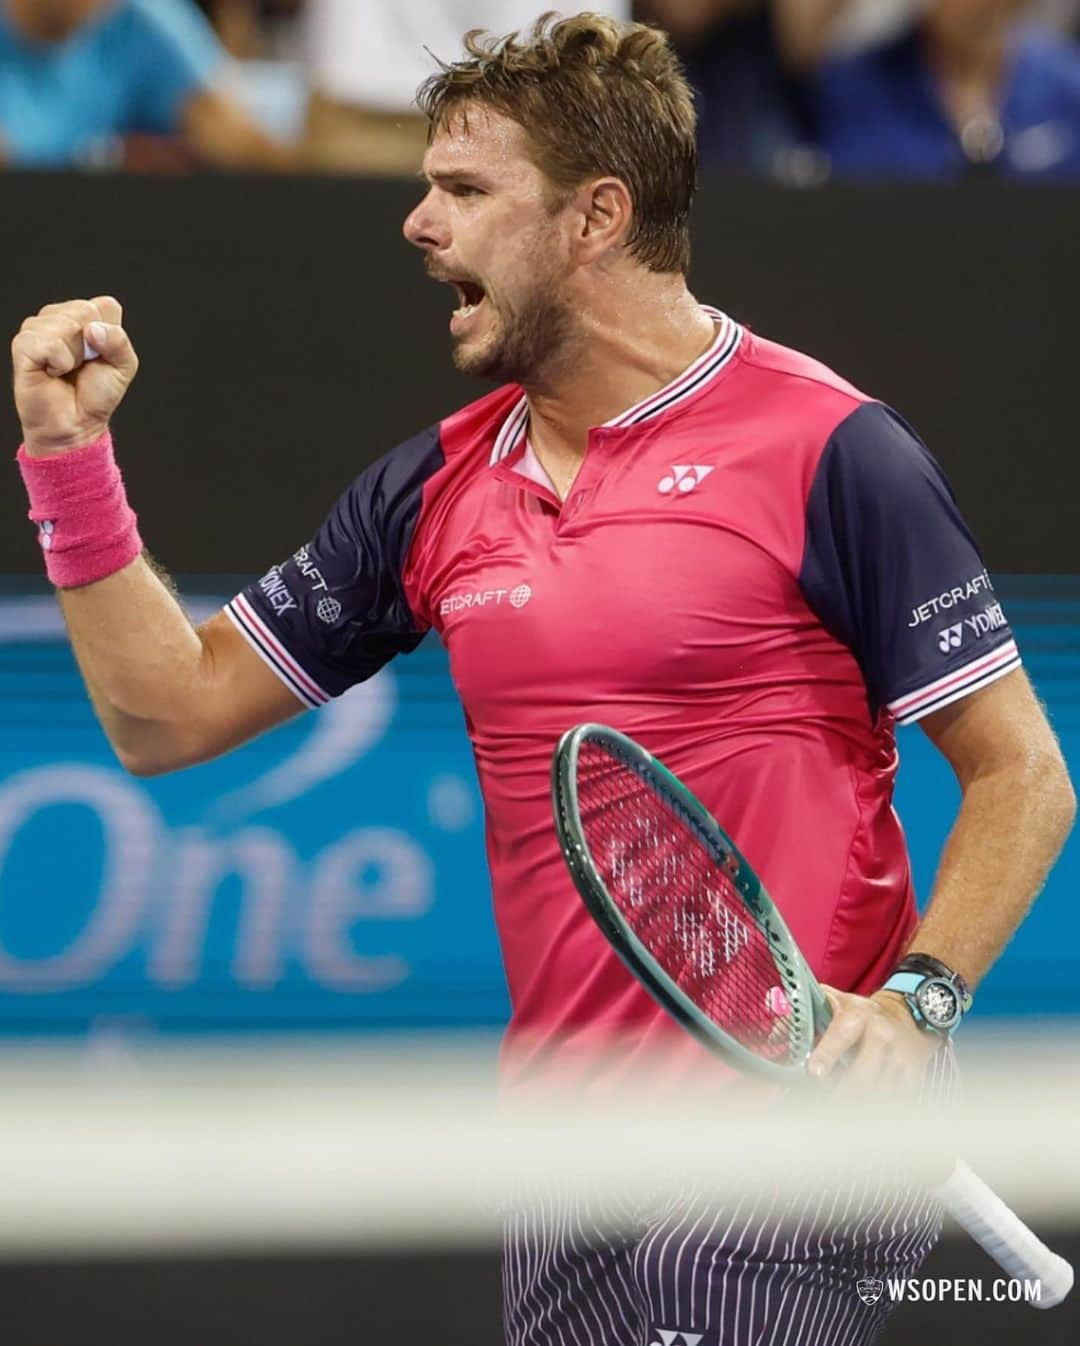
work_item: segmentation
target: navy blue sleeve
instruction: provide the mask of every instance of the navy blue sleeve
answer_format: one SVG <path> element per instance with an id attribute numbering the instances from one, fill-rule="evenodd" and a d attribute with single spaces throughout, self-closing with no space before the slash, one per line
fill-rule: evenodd
<path id="1" fill-rule="evenodd" d="M 231 601 L 225 610 L 248 642 L 305 705 L 317 706 L 373 675 L 396 654 L 414 650 L 425 633 L 409 607 L 403 588 L 403 571 L 420 511 L 424 484 L 444 463 L 438 427 L 432 427 L 383 457 L 351 482 L 313 538 Z"/>
<path id="2" fill-rule="evenodd" d="M 852 651 L 863 672 L 872 713 L 885 706 L 900 723 L 909 723 L 986 685 L 1020 664 L 1016 646 L 981 556 L 940 467 L 908 425 L 889 408 L 875 403 L 862 406 L 836 428 L 819 462 L 807 503 L 806 540 L 800 575 L 801 590 L 823 625 Z"/>

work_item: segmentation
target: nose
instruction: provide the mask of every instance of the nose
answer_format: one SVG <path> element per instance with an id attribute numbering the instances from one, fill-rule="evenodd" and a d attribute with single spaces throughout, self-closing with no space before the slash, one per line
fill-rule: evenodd
<path id="1" fill-rule="evenodd" d="M 413 245 L 424 249 L 433 250 L 445 248 L 449 240 L 445 218 L 439 210 L 434 200 L 435 192 L 433 187 L 412 212 L 406 217 L 403 227 L 404 236 Z"/>

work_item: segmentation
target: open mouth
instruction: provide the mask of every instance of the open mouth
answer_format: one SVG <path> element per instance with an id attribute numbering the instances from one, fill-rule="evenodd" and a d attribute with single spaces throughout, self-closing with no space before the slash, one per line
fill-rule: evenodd
<path id="1" fill-rule="evenodd" d="M 471 317 L 485 300 L 486 296 L 483 287 L 471 281 L 451 279 L 449 283 L 453 285 L 458 294 L 459 304 L 453 315 L 455 319 L 465 319 Z"/>

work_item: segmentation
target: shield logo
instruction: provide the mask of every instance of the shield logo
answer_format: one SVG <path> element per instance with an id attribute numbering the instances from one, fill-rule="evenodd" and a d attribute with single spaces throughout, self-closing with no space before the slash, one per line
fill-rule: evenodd
<path id="1" fill-rule="evenodd" d="M 884 1284 L 882 1280 L 871 1277 L 866 1277 L 858 1279 L 856 1287 L 858 1295 L 864 1304 L 871 1306 L 877 1303 L 881 1297 L 884 1289 Z"/>

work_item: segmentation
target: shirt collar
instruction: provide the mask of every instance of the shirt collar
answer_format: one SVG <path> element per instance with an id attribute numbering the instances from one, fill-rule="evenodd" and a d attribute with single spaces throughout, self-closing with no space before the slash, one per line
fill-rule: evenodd
<path id="1" fill-rule="evenodd" d="M 703 311 L 714 320 L 717 330 L 715 339 L 704 353 L 667 385 L 605 423 L 603 428 L 624 428 L 653 419 L 696 394 L 712 382 L 731 361 L 738 349 L 744 334 L 742 327 L 717 309 L 703 305 Z M 492 467 L 507 458 L 526 438 L 529 414 L 527 397 L 523 395 L 504 421 L 496 437 L 490 460 Z"/>

